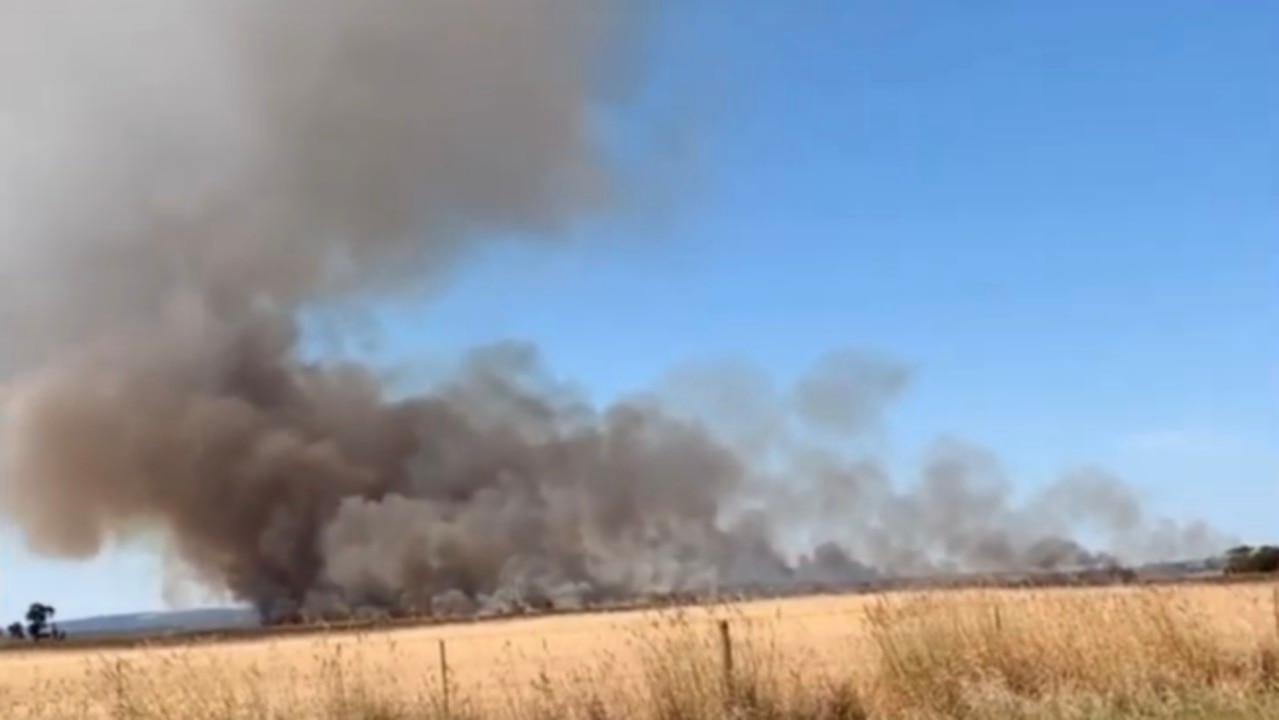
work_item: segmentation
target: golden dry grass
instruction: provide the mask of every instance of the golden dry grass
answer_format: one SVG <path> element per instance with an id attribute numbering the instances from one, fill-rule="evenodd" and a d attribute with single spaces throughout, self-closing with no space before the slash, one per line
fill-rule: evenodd
<path id="1" fill-rule="evenodd" d="M 98 718 L 219 720 L 333 718 L 354 720 L 426 718 L 650 718 L 658 720 L 705 718 L 1103 718 L 1116 717 L 1279 718 L 1279 588 L 1271 585 L 1203 586 L 1152 588 L 961 591 L 799 599 L 667 612 L 569 616 L 404 630 L 360 636 L 320 635 L 148 650 L 14 652 L 0 656 L 0 718 Z M 733 672 L 726 675 L 717 623 L 727 619 L 732 639 Z M 440 641 L 447 652 L 448 678 L 441 676 Z"/>

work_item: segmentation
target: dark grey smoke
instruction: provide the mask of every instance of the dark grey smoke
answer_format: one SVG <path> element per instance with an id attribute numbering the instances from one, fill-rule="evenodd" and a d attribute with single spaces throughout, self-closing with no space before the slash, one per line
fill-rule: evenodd
<path id="1" fill-rule="evenodd" d="M 366 367 L 303 362 L 298 352 L 299 313 L 434 287 L 485 238 L 504 233 L 550 239 L 581 217 L 609 209 L 621 184 L 591 129 L 601 109 L 626 97 L 601 68 L 620 61 L 609 51 L 631 46 L 628 7 L 585 0 L 136 0 L 107 4 L 65 0 L 0 1 L 0 339 L 5 385 L 3 509 L 37 551 L 71 557 L 92 557 L 112 538 L 159 526 L 189 570 L 276 618 L 303 609 L 330 613 L 418 609 L 453 615 L 532 601 L 566 605 L 653 591 L 858 580 L 882 572 L 1062 567 L 1105 561 L 1070 537 L 1088 525 L 1117 553 L 1143 557 L 1216 549 L 1206 528 L 1148 524 L 1123 484 L 1093 472 L 1068 479 L 1028 503 L 1015 504 L 992 459 L 961 444 L 941 444 L 916 483 L 896 485 L 869 447 L 885 407 L 903 391 L 910 375 L 899 366 L 852 351 L 833 352 L 789 390 L 754 398 L 750 372 L 708 396 L 713 423 L 644 396 L 596 409 L 548 378 L 531 347 L 506 343 L 476 350 L 453 378 L 419 397 L 394 401 Z M 784 538 L 798 527 L 813 535 L 808 553 Z M 726 408 L 742 408 L 732 432 L 723 433 Z"/>

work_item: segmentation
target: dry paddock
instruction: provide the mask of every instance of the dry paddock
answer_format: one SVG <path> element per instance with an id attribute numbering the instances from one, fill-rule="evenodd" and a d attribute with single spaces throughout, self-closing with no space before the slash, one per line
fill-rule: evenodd
<path id="1" fill-rule="evenodd" d="M 569 615 L 404 629 L 358 634 L 315 634 L 155 648 L 34 650 L 0 653 L 0 717 L 246 717 L 243 708 L 258 708 L 255 717 L 321 717 L 319 708 L 368 698 L 461 712 L 465 709 L 515 708 L 538 698 L 593 695 L 616 703 L 639 702 L 656 674 L 686 662 L 719 672 L 728 663 L 734 673 L 767 673 L 797 678 L 854 677 L 866 692 L 880 692 L 875 675 L 910 636 L 906 628 L 936 625 L 962 629 L 978 622 L 981 636 L 1038 648 L 1035 652 L 1077 655 L 1080 663 L 1093 653 L 1132 666 L 1163 661 L 1144 655 L 1145 632 L 1168 632 L 1168 624 L 1186 629 L 1185 635 L 1247 650 L 1262 638 L 1273 639 L 1279 626 L 1279 590 L 1272 584 L 1204 585 L 1152 588 L 1132 587 L 1016 590 L 964 590 L 800 598 L 671 611 Z M 727 656 L 721 633 L 725 621 L 731 646 Z M 316 707 L 315 713 L 297 713 L 297 708 Z"/>

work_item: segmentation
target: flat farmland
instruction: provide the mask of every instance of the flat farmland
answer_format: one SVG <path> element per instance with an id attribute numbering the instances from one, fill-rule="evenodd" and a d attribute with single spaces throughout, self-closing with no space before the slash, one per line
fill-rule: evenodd
<path id="1" fill-rule="evenodd" d="M 155 647 L 17 650 L 0 655 L 0 717 L 9 718 L 468 718 L 581 717 L 598 718 L 795 717 L 1131 717 L 1275 717 L 1279 675 L 1279 586 L 1267 583 L 1041 589 L 957 590 L 795 598 L 670 610 L 564 615 L 357 633 L 317 633 Z"/>

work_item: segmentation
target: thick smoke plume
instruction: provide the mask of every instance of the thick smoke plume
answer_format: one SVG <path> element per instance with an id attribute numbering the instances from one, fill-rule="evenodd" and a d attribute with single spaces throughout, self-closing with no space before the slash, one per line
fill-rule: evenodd
<path id="1" fill-rule="evenodd" d="M 532 600 L 571 603 L 643 592 L 865 578 L 879 572 L 1044 568 L 1105 562 L 1070 538 L 1090 526 L 1108 550 L 1135 557 L 1198 552 L 1216 540 L 1205 528 L 1150 524 L 1125 486 L 1098 472 L 1069 477 L 1027 503 L 1014 503 L 994 461 L 976 448 L 942 442 L 914 483 L 895 484 L 866 441 L 909 378 L 903 368 L 854 353 L 833 353 L 778 399 L 724 381 L 694 383 L 719 417 L 672 409 L 657 393 L 594 409 L 544 372 L 532 347 L 508 343 L 476 350 L 453 378 L 423 396 L 392 400 L 371 370 L 354 365 L 305 363 L 298 352 L 300 312 L 339 303 L 367 302 L 439 283 L 478 244 L 498 233 L 549 239 L 582 215 L 607 210 L 621 184 L 591 129 L 600 108 L 625 96 L 609 84 L 613 48 L 628 47 L 627 7 L 585 0 L 2 0 L 0 8 L 0 364 L 5 380 L 3 508 L 35 550 L 83 558 L 140 528 L 161 528 L 190 572 L 277 617 L 295 612 L 376 609 L 446 611 Z"/>

